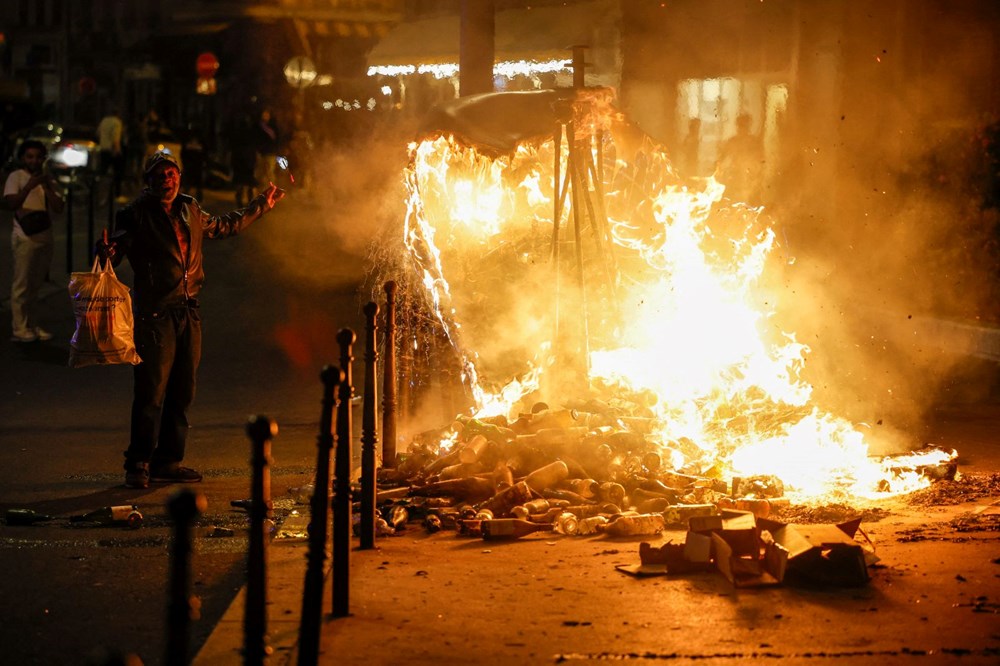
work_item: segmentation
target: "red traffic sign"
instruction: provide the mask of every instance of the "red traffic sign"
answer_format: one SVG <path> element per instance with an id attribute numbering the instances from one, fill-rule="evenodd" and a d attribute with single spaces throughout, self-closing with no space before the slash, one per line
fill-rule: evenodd
<path id="1" fill-rule="evenodd" d="M 199 55 L 196 60 L 196 71 L 200 78 L 208 79 L 213 78 L 219 67 L 219 62 L 216 56 L 210 52 L 204 52 Z"/>

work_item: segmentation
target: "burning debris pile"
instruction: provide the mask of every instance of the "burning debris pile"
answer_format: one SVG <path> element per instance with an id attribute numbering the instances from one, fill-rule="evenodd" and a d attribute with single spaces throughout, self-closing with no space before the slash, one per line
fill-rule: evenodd
<path id="1" fill-rule="evenodd" d="M 492 540 L 544 530 L 570 534 L 647 535 L 701 521 L 698 535 L 714 534 L 730 521 L 749 521 L 761 548 L 734 549 L 733 558 L 774 551 L 795 528 L 760 529 L 755 522 L 794 506 L 873 501 L 928 486 L 933 478 L 954 477 L 956 452 L 930 448 L 901 456 L 877 457 L 870 454 L 872 429 L 833 415 L 816 402 L 803 372 L 809 348 L 785 330 L 779 274 L 791 261 L 775 252 L 777 240 L 761 208 L 724 198 L 724 183 L 678 175 L 664 150 L 623 121 L 607 91 L 590 89 L 490 95 L 462 100 L 437 118 L 442 125 L 411 146 L 406 220 L 400 244 L 383 244 L 374 262 L 402 287 L 398 345 L 403 422 L 426 423 L 451 374 L 459 379 L 464 400 L 453 422 L 414 435 L 405 454 L 381 471 L 379 498 L 390 517 L 423 516 L 429 530 L 447 527 Z M 755 565 L 732 560 L 732 578 Z M 444 340 L 451 354 L 439 353 Z"/>
<path id="2" fill-rule="evenodd" d="M 380 470 L 378 504 L 383 516 L 383 535 L 406 530 L 409 521 L 421 521 L 426 531 L 455 530 L 458 535 L 491 541 L 516 539 L 538 532 L 553 532 L 564 536 L 655 537 L 668 530 L 688 530 L 685 542 L 655 548 L 644 542 L 640 550 L 641 566 L 619 568 L 635 575 L 686 573 L 717 568 L 738 587 L 783 583 L 786 572 L 801 582 L 820 578 L 828 584 L 858 585 L 867 581 L 867 565 L 875 561 L 872 545 L 858 542 L 860 518 L 840 525 L 793 525 L 777 520 L 793 507 L 781 479 L 771 475 L 732 478 L 728 483 L 717 476 L 685 473 L 665 465 L 660 444 L 625 426 L 644 419 L 626 416 L 600 400 L 592 399 L 553 409 L 541 402 L 512 421 L 504 417 L 476 418 L 461 416 L 447 427 L 418 434 L 397 467 Z M 953 462 L 946 466 L 954 474 Z"/>

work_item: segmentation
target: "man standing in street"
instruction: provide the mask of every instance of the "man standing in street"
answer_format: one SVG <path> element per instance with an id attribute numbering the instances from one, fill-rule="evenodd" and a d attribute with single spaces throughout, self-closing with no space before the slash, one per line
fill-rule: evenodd
<path id="1" fill-rule="evenodd" d="M 50 268 L 54 250 L 54 241 L 50 214 L 63 212 L 65 202 L 57 191 L 54 178 L 45 171 L 46 148 L 39 140 L 26 140 L 20 145 L 17 156 L 23 167 L 9 174 L 4 187 L 4 200 L 8 208 L 15 212 L 11 240 L 13 259 L 13 271 L 11 291 L 12 341 L 22 343 L 51 340 L 52 334 L 40 327 L 35 318 L 39 291 Z"/>
<path id="2" fill-rule="evenodd" d="M 197 371 L 201 352 L 201 326 L 198 297 L 204 279 L 202 244 L 204 239 L 234 236 L 273 208 L 285 192 L 272 184 L 244 208 L 216 217 L 205 212 L 194 198 L 179 193 L 181 173 L 176 159 L 167 152 L 156 152 L 147 160 L 144 170 L 145 188 L 138 198 L 116 213 L 116 230 L 107 243 L 98 242 L 98 254 L 116 264 L 127 256 L 134 273 L 135 344 L 142 362 L 134 367 L 134 387 L 129 448 L 125 451 L 125 483 L 128 488 L 147 488 L 150 482 L 197 482 L 203 478 L 196 470 L 182 466 L 188 427 L 187 411 L 194 398 Z"/>

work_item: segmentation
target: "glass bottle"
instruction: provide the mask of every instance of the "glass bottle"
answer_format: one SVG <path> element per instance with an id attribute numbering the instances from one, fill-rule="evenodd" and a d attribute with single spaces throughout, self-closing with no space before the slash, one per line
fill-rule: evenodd
<path id="1" fill-rule="evenodd" d="M 36 523 L 49 521 L 54 519 L 54 516 L 37 512 L 29 509 L 10 509 L 5 512 L 5 524 L 10 525 L 31 525 Z"/>
<path id="2" fill-rule="evenodd" d="M 486 451 L 490 444 L 489 440 L 482 434 L 476 434 L 459 450 L 459 458 L 462 464 L 471 464 L 479 462 L 481 458 Z"/>
<path id="3" fill-rule="evenodd" d="M 470 501 L 476 501 L 490 497 L 493 493 L 493 484 L 491 480 L 474 477 L 465 477 L 467 478 L 452 479 L 431 483 L 421 486 L 411 488 L 410 492 L 411 496 L 449 496 Z"/>
<path id="4" fill-rule="evenodd" d="M 568 479 L 562 482 L 563 487 L 572 491 L 587 499 L 593 499 L 598 495 L 600 488 L 600 484 L 593 479 L 583 478 L 577 478 L 573 479 Z"/>
<path id="5" fill-rule="evenodd" d="M 532 499 L 531 490 L 525 481 L 518 482 L 506 489 L 501 491 L 481 505 L 480 508 L 490 510 L 494 516 L 501 518 L 508 516 L 512 508 L 516 506 L 521 505 Z"/>
<path id="6" fill-rule="evenodd" d="M 630 536 L 659 534 L 665 527 L 663 514 L 656 513 L 654 514 L 642 514 L 621 516 L 614 521 L 603 526 L 602 531 L 609 536 Z"/>
<path id="7" fill-rule="evenodd" d="M 390 536 L 395 534 L 396 530 L 383 518 L 377 518 L 375 526 L 376 536 Z"/>
<path id="8" fill-rule="evenodd" d="M 551 524 L 535 523 L 515 518 L 502 518 L 491 520 L 482 521 L 480 526 L 483 540 L 513 540 L 541 531 L 552 531 L 555 527 Z"/>
<path id="9" fill-rule="evenodd" d="M 603 503 L 601 504 L 592 504 L 572 505 L 566 506 L 563 510 L 574 514 L 579 518 L 584 518 L 602 514 L 611 515 L 615 515 L 621 513 L 621 508 L 617 505 L 609 503 Z"/>
<path id="10" fill-rule="evenodd" d="M 624 502 L 626 495 L 625 489 L 621 484 L 609 481 L 600 484 L 599 491 L 599 495 L 604 501 L 620 505 Z"/>
<path id="11" fill-rule="evenodd" d="M 474 537 L 478 537 L 482 536 L 482 521 L 473 519 L 467 519 L 458 521 L 458 533 L 463 536 Z"/>
<path id="12" fill-rule="evenodd" d="M 405 506 L 396 505 L 392 507 L 388 521 L 387 521 L 395 533 L 406 529 L 406 525 L 409 520 L 409 513 Z"/>
<path id="13" fill-rule="evenodd" d="M 542 493 L 545 498 L 550 500 L 550 504 L 553 500 L 564 501 L 572 505 L 584 505 L 590 502 L 578 494 L 568 490 L 560 489 L 553 489 L 545 489 Z"/>
<path id="14" fill-rule="evenodd" d="M 533 491 L 540 492 L 557 484 L 566 478 L 569 473 L 568 467 L 564 461 L 557 460 L 533 471 L 525 477 L 524 481 Z"/>
<path id="15" fill-rule="evenodd" d="M 603 525 L 607 525 L 609 521 L 608 518 L 602 515 L 597 515 L 581 519 L 578 522 L 578 534 L 583 535 L 590 535 L 598 533 Z"/>
<path id="16" fill-rule="evenodd" d="M 529 514 L 538 514 L 547 512 L 551 507 L 550 502 L 546 499 L 542 498 L 540 499 L 535 499 L 527 502 L 523 505 L 527 510 Z"/>
<path id="17" fill-rule="evenodd" d="M 540 447 L 571 444 L 581 441 L 587 433 L 587 427 L 568 427 L 566 428 L 542 428 L 531 433 L 516 436 L 515 442 L 525 445 Z"/>
<path id="18" fill-rule="evenodd" d="M 713 504 L 676 504 L 667 507 L 661 511 L 667 525 L 680 526 L 686 527 L 691 517 L 710 516 L 718 513 L 718 508 Z"/>
<path id="19" fill-rule="evenodd" d="M 530 514 L 529 510 L 523 505 L 519 505 L 512 508 L 510 512 L 511 517 L 522 519 L 529 519 Z"/>
<path id="20" fill-rule="evenodd" d="M 143 518 L 136 505 L 117 505 L 115 506 L 108 506 L 83 514 L 69 517 L 71 522 L 89 522 L 106 525 L 122 524 L 132 529 L 136 529 L 142 526 Z"/>
<path id="21" fill-rule="evenodd" d="M 424 520 L 424 527 L 428 533 L 436 533 L 442 529 L 442 522 L 439 516 L 434 514 L 428 514 Z"/>
<path id="22" fill-rule="evenodd" d="M 463 435 L 466 439 L 470 439 L 476 435 L 482 435 L 488 440 L 494 442 L 501 443 L 512 440 L 515 435 L 514 431 L 508 428 L 489 423 L 482 420 L 473 418 L 464 423 Z"/>
<path id="23" fill-rule="evenodd" d="M 579 520 L 573 513 L 567 512 L 563 512 L 557 516 L 553 524 L 553 528 L 555 532 L 568 536 L 575 536 L 579 531 Z"/>
<path id="24" fill-rule="evenodd" d="M 533 414 L 528 425 L 531 431 L 537 431 L 543 429 L 566 429 L 576 425 L 578 415 L 574 410 L 564 409 L 552 410 L 554 409 L 544 409 Z"/>

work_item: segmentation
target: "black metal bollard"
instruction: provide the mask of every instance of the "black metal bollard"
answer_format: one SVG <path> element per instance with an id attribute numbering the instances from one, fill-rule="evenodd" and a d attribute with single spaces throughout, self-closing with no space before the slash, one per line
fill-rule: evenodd
<path id="1" fill-rule="evenodd" d="M 184 666 L 189 663 L 189 626 L 195 612 L 189 590 L 190 582 L 190 557 L 192 549 L 192 526 L 195 518 L 206 510 L 207 503 L 204 495 L 187 490 L 181 490 L 170 498 L 167 505 L 168 511 L 174 523 L 174 530 L 171 553 L 168 610 L 167 622 L 168 626 L 168 635 L 165 662 L 166 666 Z"/>
<path id="2" fill-rule="evenodd" d="M 308 531 L 309 541 L 308 560 L 305 579 L 299 638 L 298 665 L 311 666 L 317 663 L 320 645 L 320 631 L 322 620 L 322 600 L 324 588 L 324 565 L 326 558 L 326 546 L 330 516 L 331 456 L 335 444 L 334 413 L 338 404 L 337 392 L 344 378 L 343 372 L 337 367 L 327 365 L 322 371 L 320 377 L 323 384 L 323 391 L 319 433 L 317 443 L 318 453 L 313 497 L 311 501 L 311 513 Z"/>
<path id="3" fill-rule="evenodd" d="M 273 649 L 268 645 L 266 608 L 267 598 L 267 519 L 271 504 L 270 497 L 270 483 L 271 441 L 278 433 L 277 423 L 267 417 L 258 415 L 251 418 L 247 425 L 247 433 L 252 441 L 252 467 L 249 548 L 247 570 L 247 584 L 244 623 L 244 663 L 248 665 L 263 664 L 266 657 Z"/>
<path id="4" fill-rule="evenodd" d="M 395 297 L 397 286 L 394 281 L 388 281 L 384 286 L 386 297 L 383 378 L 383 404 L 382 427 L 383 434 L 382 457 L 383 467 L 392 468 L 396 467 L 396 371 L 395 338 L 396 334 L 395 319 L 396 304 Z"/>
<path id="5" fill-rule="evenodd" d="M 336 429 L 337 435 L 335 462 L 332 550 L 332 613 L 335 618 L 349 615 L 349 586 L 352 527 L 351 471 L 352 467 L 352 432 L 351 399 L 353 395 L 352 372 L 352 346 L 356 339 L 355 332 L 346 328 L 339 331 L 337 337 L 341 352 L 340 365 L 344 378 L 340 386 L 340 402 L 338 408 Z"/>
<path id="6" fill-rule="evenodd" d="M 366 319 L 365 378 L 363 398 L 361 471 L 360 488 L 360 549 L 371 549 L 375 547 L 376 497 L 376 446 L 378 441 L 377 426 L 377 410 L 376 387 L 378 354 L 377 349 L 377 316 L 379 308 L 375 302 L 369 302 L 363 309 Z"/>

